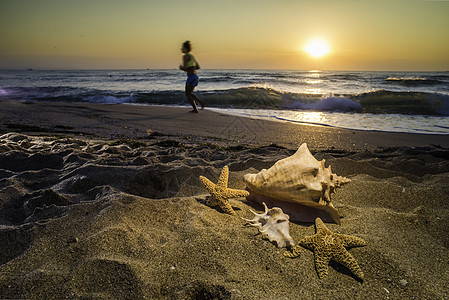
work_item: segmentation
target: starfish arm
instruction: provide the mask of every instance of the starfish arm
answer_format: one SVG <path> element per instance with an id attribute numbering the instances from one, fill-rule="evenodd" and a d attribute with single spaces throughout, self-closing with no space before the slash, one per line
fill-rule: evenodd
<path id="1" fill-rule="evenodd" d="M 317 232 L 321 230 L 322 228 L 326 228 L 326 226 L 325 226 L 323 221 L 319 218 L 316 218 L 315 221 L 316 230 Z"/>
<path id="2" fill-rule="evenodd" d="M 226 196 L 229 198 L 245 197 L 249 195 L 249 192 L 245 190 L 229 189 L 227 189 L 226 192 Z"/>
<path id="3" fill-rule="evenodd" d="M 325 225 L 323 221 L 319 218 L 318 217 L 315 221 L 316 231 L 318 233 L 330 234 L 332 233 Z"/>
<path id="4" fill-rule="evenodd" d="M 348 268 L 351 272 L 361 279 L 363 279 L 364 275 L 356 260 L 354 258 L 347 250 L 342 247 L 338 250 L 340 251 L 334 251 L 332 259 L 337 262 Z"/>
<path id="5" fill-rule="evenodd" d="M 199 177 L 201 181 L 210 194 L 212 194 L 214 192 L 215 188 L 216 185 L 207 178 L 203 176 L 201 176 Z"/>
<path id="6" fill-rule="evenodd" d="M 315 263 L 315 267 L 317 272 L 320 279 L 324 279 L 328 274 L 328 265 L 330 260 L 330 256 L 326 253 L 323 251 L 315 251 L 314 259 Z"/>
<path id="7" fill-rule="evenodd" d="M 228 183 L 229 170 L 228 166 L 225 166 L 222 170 L 217 183 L 218 186 L 226 188 Z"/>
<path id="8" fill-rule="evenodd" d="M 366 246 L 367 244 L 364 240 L 358 237 L 351 236 L 342 234 L 335 234 L 337 237 L 341 242 L 344 247 L 353 247 Z"/>
<path id="9" fill-rule="evenodd" d="M 218 206 L 227 214 L 232 215 L 236 215 L 236 214 L 232 207 L 227 200 L 226 200 L 218 202 Z"/>
<path id="10" fill-rule="evenodd" d="M 307 236 L 300 241 L 299 244 L 309 249 L 314 250 L 315 250 L 316 246 L 315 248 L 316 243 L 315 239 L 315 235 L 313 236 Z"/>

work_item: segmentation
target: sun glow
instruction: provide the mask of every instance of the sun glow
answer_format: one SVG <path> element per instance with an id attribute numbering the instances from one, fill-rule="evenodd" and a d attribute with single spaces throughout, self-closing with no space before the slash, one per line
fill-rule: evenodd
<path id="1" fill-rule="evenodd" d="M 316 39 L 311 41 L 305 46 L 304 50 L 310 55 L 317 58 L 320 57 L 324 56 L 330 52 L 328 44 L 323 40 L 319 39 Z"/>

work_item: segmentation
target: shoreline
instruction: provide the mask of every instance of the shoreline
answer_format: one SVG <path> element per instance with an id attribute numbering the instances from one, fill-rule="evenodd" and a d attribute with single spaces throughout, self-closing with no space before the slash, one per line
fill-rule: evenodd
<path id="1" fill-rule="evenodd" d="M 252 144 L 256 145 L 275 144 L 290 148 L 294 148 L 305 142 L 313 149 L 351 149 L 355 150 L 394 147 L 416 147 L 437 146 L 443 148 L 449 148 L 449 140 L 446 135 L 434 134 L 399 133 L 391 132 L 356 130 L 317 125 L 255 119 L 214 112 L 206 109 L 197 114 L 188 114 L 189 108 L 162 106 L 146 106 L 114 104 L 75 103 L 47 102 L 23 102 L 0 100 L 0 132 L 9 132 L 15 130 L 26 133 L 39 133 L 40 128 L 44 134 L 49 132 L 79 135 L 90 135 L 105 138 L 116 138 L 121 137 L 132 138 L 145 137 L 148 132 L 157 132 L 178 137 L 214 138 L 237 144 Z"/>
<path id="2" fill-rule="evenodd" d="M 338 129 L 372 132 L 397 133 L 407 133 L 416 134 L 449 136 L 449 132 L 437 132 L 420 129 L 394 130 L 372 129 L 362 128 L 363 126 L 359 127 L 361 128 L 340 126 L 337 124 L 333 124 L 317 123 L 306 121 L 296 120 L 291 116 L 288 115 L 291 114 L 295 111 L 288 111 L 280 110 L 287 114 L 286 116 L 274 116 L 263 112 L 259 115 L 253 115 L 250 113 L 243 112 L 246 110 L 232 109 L 228 110 L 224 108 L 212 108 L 210 109 L 219 113 L 224 113 L 229 114 L 234 116 L 251 118 L 265 120 L 269 121 L 280 122 L 309 126 L 320 126 Z M 394 115 L 396 119 L 404 117 L 410 117 L 410 115 Z M 321 113 L 319 112 L 315 112 L 311 110 L 307 110 L 305 111 L 300 111 L 303 113 Z M 370 119 L 376 119 L 376 114 L 368 114 Z M 427 116 L 420 115 L 422 116 L 412 116 L 415 117 L 422 118 L 426 118 Z M 329 112 L 330 118 L 336 112 Z M 352 114 L 342 113 L 341 114 L 350 116 Z M 442 116 L 438 116 L 441 118 L 448 118 Z M 274 112 L 268 109 L 267 112 Z M 362 124 L 366 126 L 366 121 Z M 327 114 L 327 111 L 322 113 Z M 385 117 L 385 114 L 380 116 Z M 356 117 L 359 114 L 355 114 Z"/>

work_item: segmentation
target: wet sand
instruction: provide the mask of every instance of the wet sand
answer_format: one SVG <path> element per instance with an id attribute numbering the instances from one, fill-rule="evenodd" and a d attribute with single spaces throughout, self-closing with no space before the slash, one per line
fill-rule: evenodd
<path id="1" fill-rule="evenodd" d="M 449 140 L 448 136 L 386 133 L 350 130 L 239 118 L 205 110 L 191 115 L 186 108 L 63 103 L 24 103 L 0 101 L 0 298 L 88 298 L 99 299 L 122 298 L 179 299 L 373 299 L 443 299 L 448 296 L 449 266 L 449 197 L 446 192 L 449 179 Z M 224 215 L 219 209 L 206 205 L 207 193 L 198 178 L 201 174 L 215 182 L 225 164 L 230 168 L 229 187 L 244 189 L 243 174 L 257 172 L 292 154 L 305 141 L 317 159 L 324 159 L 338 175 L 349 177 L 352 181 L 337 190 L 331 199 L 342 217 L 341 225 L 326 224 L 330 230 L 363 238 L 368 246 L 349 249 L 366 276 L 360 281 L 341 265 L 331 262 L 327 279 L 319 280 L 314 265 L 313 252 L 304 248 L 297 259 L 289 259 L 282 255 L 283 250 L 263 239 L 255 228 L 246 226 L 239 217 L 251 217 L 250 209 L 261 211 L 261 207 L 242 198 L 230 200 L 238 216 Z M 312 223 L 290 223 L 290 234 L 296 242 L 316 232 Z"/>

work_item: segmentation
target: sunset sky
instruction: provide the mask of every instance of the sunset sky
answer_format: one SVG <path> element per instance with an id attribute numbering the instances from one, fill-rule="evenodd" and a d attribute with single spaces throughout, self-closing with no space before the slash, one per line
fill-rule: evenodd
<path id="1" fill-rule="evenodd" d="M 181 60 L 180 46 L 186 40 L 190 40 L 194 47 L 193 52 L 204 69 L 254 69 L 391 70 L 449 70 L 449 0 L 342 0 L 336 1 L 306 0 L 218 0 L 167 0 L 163 1 L 135 0 L 122 1 L 111 0 L 0 0 L 0 68 L 93 69 L 114 69 L 177 68 Z M 328 45 L 329 52 L 321 57 L 315 57 L 305 51 L 308 43 L 319 38 Z"/>

